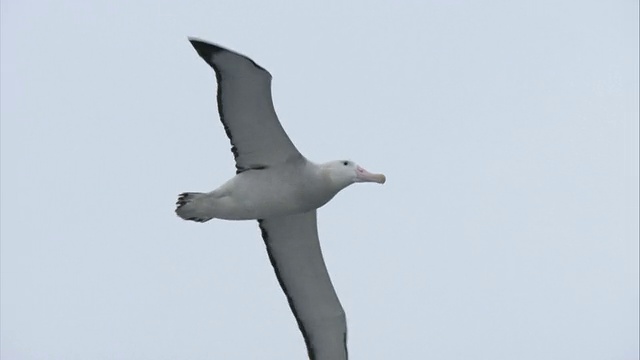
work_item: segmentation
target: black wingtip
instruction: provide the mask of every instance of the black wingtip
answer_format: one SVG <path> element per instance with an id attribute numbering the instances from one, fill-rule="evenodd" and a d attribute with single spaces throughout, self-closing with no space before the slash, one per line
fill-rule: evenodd
<path id="1" fill-rule="evenodd" d="M 198 53 L 206 62 L 212 66 L 214 66 L 212 59 L 212 55 L 221 52 L 228 52 L 244 58 L 253 64 L 255 67 L 268 73 L 268 71 L 261 66 L 256 63 L 251 59 L 245 55 L 236 52 L 212 43 L 207 42 L 197 38 L 189 37 L 188 39 L 192 45 Z"/>
<path id="2" fill-rule="evenodd" d="M 229 51 L 217 45 L 195 38 L 190 37 L 189 40 L 192 45 L 196 50 L 200 56 L 204 58 L 209 56 L 215 53 L 223 51 Z"/>

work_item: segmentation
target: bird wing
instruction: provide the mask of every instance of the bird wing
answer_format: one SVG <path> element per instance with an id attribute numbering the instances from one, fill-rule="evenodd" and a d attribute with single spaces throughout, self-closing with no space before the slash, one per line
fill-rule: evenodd
<path id="1" fill-rule="evenodd" d="M 263 169 L 275 164 L 297 159 L 302 157 L 282 127 L 276 115 L 271 96 L 271 76 L 269 72 L 247 57 L 219 46 L 196 39 L 190 39 L 191 43 L 202 58 L 214 69 L 218 86 L 217 93 L 217 101 L 220 118 L 227 135 L 230 139 L 238 173 L 251 169 Z"/>
<path id="2" fill-rule="evenodd" d="M 332 284 L 323 259 L 317 231 L 316 210 L 309 212 L 281 217 L 258 220 L 271 263 L 304 338 L 310 359 L 317 360 L 347 360 L 347 336 L 346 317 Z"/>

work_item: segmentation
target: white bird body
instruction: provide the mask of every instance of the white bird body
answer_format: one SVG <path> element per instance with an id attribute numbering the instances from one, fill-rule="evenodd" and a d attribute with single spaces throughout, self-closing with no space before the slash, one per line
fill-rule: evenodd
<path id="1" fill-rule="evenodd" d="M 346 336 L 347 332 L 345 314 L 331 283 L 321 252 L 317 231 L 316 210 L 332 199 L 339 191 L 356 182 L 385 182 L 384 175 L 371 173 L 349 160 L 339 160 L 318 165 L 309 161 L 298 152 L 278 121 L 271 99 L 271 75 L 249 58 L 213 44 L 191 39 L 192 44 L 204 60 L 215 70 L 218 87 L 217 97 L 219 114 L 225 130 L 231 141 L 237 169 L 236 175 L 218 188 L 208 193 L 183 192 L 178 199 L 176 212 L 182 219 L 205 222 L 215 218 L 229 220 L 258 220 L 270 260 L 303 336 L 310 358 L 314 360 L 347 360 Z"/>
<path id="2" fill-rule="evenodd" d="M 301 157 L 265 168 L 243 171 L 235 176 L 215 190 L 208 193 L 185 193 L 182 200 L 191 195 L 191 199 L 180 206 L 177 212 L 179 216 L 185 219 L 203 222 L 215 218 L 227 220 L 255 220 L 302 213 L 317 209 L 326 204 L 342 189 L 354 182 L 361 181 L 357 174 L 358 170 L 367 171 L 348 161 L 337 161 L 318 165 Z M 365 173 L 377 179 L 368 181 L 384 182 L 384 175 Z"/>
<path id="3" fill-rule="evenodd" d="M 321 207 L 333 198 L 346 184 L 334 181 L 326 165 L 317 165 L 303 158 L 295 160 L 295 165 L 287 162 L 265 169 L 244 171 L 235 176 L 215 190 L 197 197 L 186 206 L 181 207 L 178 213 L 181 217 L 188 219 L 192 217 L 203 219 L 218 218 L 228 220 L 255 220 L 307 212 Z"/>

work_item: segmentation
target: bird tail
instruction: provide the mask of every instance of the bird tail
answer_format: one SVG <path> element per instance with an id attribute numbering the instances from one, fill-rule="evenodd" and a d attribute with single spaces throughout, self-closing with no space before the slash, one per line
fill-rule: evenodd
<path id="1" fill-rule="evenodd" d="M 198 222 L 205 222 L 210 220 L 214 217 L 210 215 L 211 209 L 204 200 L 206 200 L 206 193 L 188 192 L 184 193 L 180 194 L 176 203 L 177 207 L 175 211 L 178 216 L 185 220 L 190 220 Z"/>

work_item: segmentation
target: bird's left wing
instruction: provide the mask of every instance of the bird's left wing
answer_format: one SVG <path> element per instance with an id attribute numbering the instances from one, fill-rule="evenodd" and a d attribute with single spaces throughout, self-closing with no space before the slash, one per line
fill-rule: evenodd
<path id="1" fill-rule="evenodd" d="M 315 360 L 347 360 L 347 331 L 345 314 L 333 287 L 323 259 L 317 231 L 316 210 L 305 213 L 259 220 L 260 227 L 270 259 L 278 280 L 284 292 L 304 338 L 310 359 Z"/>
<path id="2" fill-rule="evenodd" d="M 231 142 L 238 173 L 250 169 L 262 169 L 281 162 L 299 160 L 302 156 L 291 141 L 279 122 L 273 105 L 271 93 L 271 76 L 269 72 L 245 56 L 217 45 L 209 43 L 196 39 L 190 39 L 191 43 L 200 55 L 215 71 L 217 83 L 217 102 L 220 119 Z"/>

